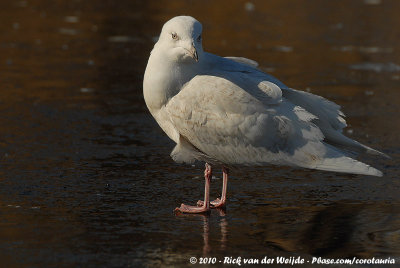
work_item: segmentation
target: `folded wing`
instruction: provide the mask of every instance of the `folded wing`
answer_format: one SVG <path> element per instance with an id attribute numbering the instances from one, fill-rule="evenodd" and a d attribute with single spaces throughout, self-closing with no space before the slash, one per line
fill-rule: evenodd
<path id="1" fill-rule="evenodd" d="M 301 107 L 317 117 L 313 121 L 320 129 L 325 137 L 324 141 L 332 145 L 348 152 L 352 152 L 383 156 L 389 158 L 391 158 L 385 154 L 360 143 L 343 135 L 343 129 L 347 126 L 340 106 L 320 96 L 310 93 L 289 88 L 277 79 L 269 74 L 264 73 L 257 69 L 258 64 L 254 61 L 250 59 L 238 57 L 226 57 L 225 60 L 229 59 L 235 62 L 234 64 L 229 64 L 219 59 L 223 68 L 232 72 L 242 72 L 247 73 L 250 77 L 254 77 L 271 82 L 277 85 L 281 88 L 283 97 L 296 105 Z"/>
<path id="2" fill-rule="evenodd" d="M 179 142 L 172 154 L 175 160 L 189 162 L 195 159 L 228 165 L 240 164 L 245 165 L 281 164 L 342 172 L 375 175 L 382 175 L 379 171 L 367 165 L 347 157 L 339 150 L 323 142 L 324 137 L 319 127 L 311 121 L 318 118 L 308 111 L 282 97 L 282 92 L 276 84 L 270 82 L 243 76 L 239 83 L 228 75 L 215 76 L 209 75 L 201 75 L 194 78 L 175 96 L 170 100 L 165 109 L 169 116 L 171 122 L 180 136 Z"/>

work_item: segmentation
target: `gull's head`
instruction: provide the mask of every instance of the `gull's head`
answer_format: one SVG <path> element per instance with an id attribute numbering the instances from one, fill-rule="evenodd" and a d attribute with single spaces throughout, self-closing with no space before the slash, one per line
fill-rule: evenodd
<path id="1" fill-rule="evenodd" d="M 161 49 L 169 59 L 177 62 L 194 63 L 200 61 L 203 53 L 202 44 L 202 24 L 194 18 L 189 16 L 177 16 L 166 22 L 163 27 L 158 41 L 156 47 Z"/>

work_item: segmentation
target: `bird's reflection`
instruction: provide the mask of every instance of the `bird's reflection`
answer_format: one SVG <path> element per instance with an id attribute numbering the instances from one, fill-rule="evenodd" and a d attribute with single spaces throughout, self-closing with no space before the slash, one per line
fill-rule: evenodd
<path id="1" fill-rule="evenodd" d="M 252 209 L 252 216 L 255 223 L 250 231 L 247 224 L 243 225 L 230 221 L 226 216 L 226 211 L 222 209 L 213 209 L 211 213 L 206 215 L 200 214 L 195 215 L 181 214 L 187 217 L 196 217 L 200 225 L 196 230 L 202 234 L 203 243 L 202 252 L 203 256 L 225 252 L 229 244 L 229 248 L 233 245 L 251 244 L 251 237 L 255 235 L 271 249 L 277 249 L 283 252 L 293 252 L 315 256 L 344 257 L 368 257 L 392 255 L 396 255 L 400 253 L 399 240 L 399 227 L 400 219 L 399 214 L 400 206 L 379 203 L 371 204 L 350 204 L 346 202 L 338 202 L 325 207 L 299 207 L 287 208 L 268 206 L 257 206 Z"/>
<path id="2" fill-rule="evenodd" d="M 221 217 L 220 221 L 221 235 L 221 243 L 220 247 L 221 249 L 225 249 L 226 247 L 227 240 L 228 226 L 228 222 L 225 217 Z"/>
<path id="3" fill-rule="evenodd" d="M 211 250 L 210 242 L 210 215 L 212 214 L 185 214 L 179 213 L 176 215 L 183 216 L 194 217 L 198 217 L 202 218 L 203 224 L 203 255 L 207 255 Z M 219 239 L 220 243 L 220 249 L 225 249 L 226 247 L 227 242 L 228 226 L 228 222 L 225 216 L 226 216 L 226 209 L 224 208 L 216 208 L 212 210 L 215 211 L 219 216 L 219 223 L 221 238 Z"/>
<path id="4" fill-rule="evenodd" d="M 209 227 L 210 229 L 209 222 L 209 215 L 201 215 L 203 219 L 203 255 L 206 255 L 209 251 L 210 253 L 209 236 Z"/>
<path id="5" fill-rule="evenodd" d="M 220 241 L 220 246 L 221 250 L 226 248 L 228 223 L 225 217 L 226 215 L 226 210 L 223 208 L 216 208 L 215 211 L 219 214 L 220 218 L 220 222 L 219 222 L 221 237 L 219 241 Z M 210 229 L 210 215 L 201 215 L 203 219 L 203 255 L 205 255 L 211 251 L 211 248 L 209 243 Z"/>

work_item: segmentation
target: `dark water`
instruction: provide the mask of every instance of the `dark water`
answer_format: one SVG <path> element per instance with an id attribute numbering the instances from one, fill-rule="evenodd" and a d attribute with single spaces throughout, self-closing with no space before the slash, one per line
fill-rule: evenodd
<path id="1" fill-rule="evenodd" d="M 96 267 L 189 266 L 190 256 L 234 257 L 299 256 L 382 258 L 400 256 L 400 185 L 399 178 L 400 140 L 400 22 L 398 18 L 399 2 L 383 0 L 335 1 L 177 1 L 29 1 L 0 1 L 0 259 L 4 267 Z M 214 210 L 209 217 L 200 215 L 175 216 L 172 210 L 182 202 L 193 203 L 202 198 L 203 190 L 202 168 L 175 164 L 168 156 L 174 145 L 163 133 L 147 111 L 142 96 L 142 78 L 149 53 L 163 23 L 170 18 L 181 14 L 190 14 L 203 22 L 205 50 L 225 56 L 244 56 L 257 60 L 262 68 L 291 86 L 325 96 L 343 106 L 349 126 L 346 132 L 349 136 L 391 155 L 392 159 L 363 159 L 383 171 L 385 176 L 380 178 L 276 167 L 242 169 L 234 172 L 228 188 L 229 203 L 226 212 Z M 221 176 L 218 172 L 212 183 L 212 198 L 218 196 L 221 186 Z"/>

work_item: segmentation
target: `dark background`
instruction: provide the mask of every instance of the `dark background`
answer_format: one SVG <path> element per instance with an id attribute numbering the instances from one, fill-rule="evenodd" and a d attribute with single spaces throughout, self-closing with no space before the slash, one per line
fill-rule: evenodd
<path id="1" fill-rule="evenodd" d="M 276 0 L 272 1 L 195 1 L 27 0 L 23 1 L 0 1 L 0 260 L 5 267 L 95 267 L 190 266 L 189 257 L 212 256 L 220 258 L 224 256 L 243 257 L 283 256 L 364 257 L 400 257 L 399 139 L 400 71 L 400 2 L 395 0 L 313 1 Z M 235 171 L 229 183 L 227 212 L 214 210 L 210 216 L 173 216 L 173 209 L 182 202 L 194 203 L 203 196 L 203 168 L 175 164 L 168 156 L 174 145 L 157 125 L 147 110 L 142 97 L 142 80 L 148 56 L 164 22 L 175 15 L 193 15 L 204 24 L 203 44 L 207 51 L 224 56 L 244 56 L 258 61 L 262 69 L 277 77 L 289 86 L 322 95 L 342 105 L 348 121 L 347 135 L 367 145 L 389 154 L 393 159 L 362 159 L 385 173 L 382 178 L 278 167 L 248 168 Z M 212 183 L 212 199 L 220 193 L 221 176 L 218 172 Z"/>

